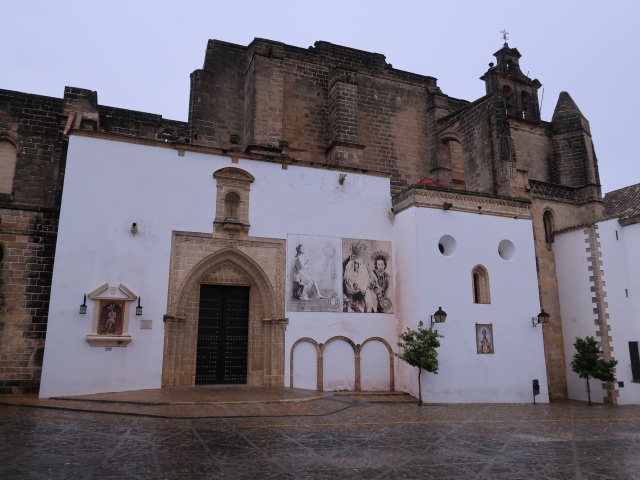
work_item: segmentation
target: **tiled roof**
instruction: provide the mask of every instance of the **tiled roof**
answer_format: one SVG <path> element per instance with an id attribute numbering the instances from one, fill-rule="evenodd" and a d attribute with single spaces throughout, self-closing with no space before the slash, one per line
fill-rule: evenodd
<path id="1" fill-rule="evenodd" d="M 418 184 L 419 185 L 432 186 L 442 188 L 448 188 L 444 185 L 439 183 L 432 179 L 428 177 L 425 177 L 419 181 Z"/>
<path id="2" fill-rule="evenodd" d="M 605 214 L 605 218 L 625 218 L 640 215 L 640 183 L 607 193 L 604 198 Z"/>

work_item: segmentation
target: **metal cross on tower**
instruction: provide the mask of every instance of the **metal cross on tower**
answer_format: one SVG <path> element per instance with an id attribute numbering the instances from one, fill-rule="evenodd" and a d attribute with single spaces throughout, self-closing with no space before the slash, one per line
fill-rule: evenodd
<path id="1" fill-rule="evenodd" d="M 504 41 L 505 44 L 507 44 L 508 37 L 506 36 L 510 33 L 505 30 L 507 29 L 503 29 L 500 33 L 502 34 Z"/>

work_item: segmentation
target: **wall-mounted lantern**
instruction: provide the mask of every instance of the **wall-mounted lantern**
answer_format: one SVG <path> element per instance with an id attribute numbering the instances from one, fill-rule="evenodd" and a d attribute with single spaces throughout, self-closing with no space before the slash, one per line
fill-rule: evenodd
<path id="1" fill-rule="evenodd" d="M 550 315 L 543 310 L 545 309 L 541 309 L 541 311 L 536 317 L 532 317 L 532 324 L 534 328 L 539 324 L 545 324 L 549 323 Z"/>
<path id="2" fill-rule="evenodd" d="M 431 326 L 432 326 L 437 323 L 444 323 L 448 314 L 442 310 L 440 306 L 439 308 L 430 318 L 431 322 Z"/>
<path id="3" fill-rule="evenodd" d="M 79 314 L 86 314 L 87 309 L 86 300 L 86 293 L 84 296 L 83 303 L 80 305 Z"/>
<path id="4" fill-rule="evenodd" d="M 130 229 L 132 235 L 135 236 L 137 234 L 138 230 L 137 223 L 132 223 L 132 225 Z"/>
<path id="5" fill-rule="evenodd" d="M 138 304 L 136 308 L 136 315 L 142 315 L 142 311 L 143 307 L 140 305 L 140 301 L 141 299 L 142 298 L 138 297 Z"/>

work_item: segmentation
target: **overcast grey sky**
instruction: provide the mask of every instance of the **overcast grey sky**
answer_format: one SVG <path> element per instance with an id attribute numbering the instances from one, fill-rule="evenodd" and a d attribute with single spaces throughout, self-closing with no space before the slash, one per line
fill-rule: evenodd
<path id="1" fill-rule="evenodd" d="M 2 7 L 3 25 L 0 31 L 0 88 L 62 98 L 64 85 L 97 90 L 100 104 L 160 114 L 171 119 L 187 121 L 190 72 L 202 67 L 207 39 L 217 39 L 247 46 L 256 36 L 306 48 L 321 40 L 381 54 L 396 68 L 436 77 L 444 94 L 472 101 L 485 94 L 481 76 L 502 44 L 500 30 L 509 31 L 509 45 L 520 50 L 522 71 L 543 83 L 542 119 L 549 121 L 560 92 L 568 91 L 590 123 L 604 192 L 640 182 L 640 160 L 634 139 L 639 136 L 640 96 L 637 89 L 640 40 L 640 2 L 633 0 L 591 1 L 557 0 L 517 1 L 488 0 L 302 1 L 205 1 L 201 0 L 163 1 L 110 0 L 102 2 L 38 0 L 7 1 Z"/>

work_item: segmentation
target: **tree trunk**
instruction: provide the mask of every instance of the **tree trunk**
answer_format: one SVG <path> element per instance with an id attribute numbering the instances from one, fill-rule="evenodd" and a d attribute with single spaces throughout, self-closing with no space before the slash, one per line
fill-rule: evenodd
<path id="1" fill-rule="evenodd" d="M 589 406 L 592 406 L 590 394 L 590 389 L 589 378 L 587 375 L 586 381 L 587 385 L 588 401 Z"/>
<path id="2" fill-rule="evenodd" d="M 419 368 L 418 378 L 419 388 L 419 399 L 418 406 L 422 406 L 422 400 L 421 381 L 421 374 L 422 370 L 423 369 Z"/>

